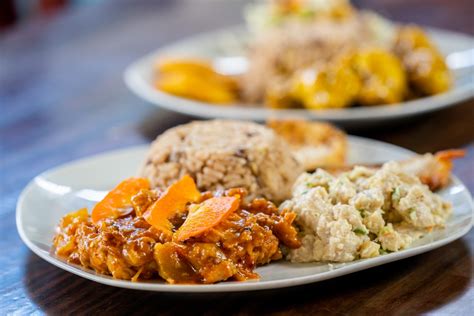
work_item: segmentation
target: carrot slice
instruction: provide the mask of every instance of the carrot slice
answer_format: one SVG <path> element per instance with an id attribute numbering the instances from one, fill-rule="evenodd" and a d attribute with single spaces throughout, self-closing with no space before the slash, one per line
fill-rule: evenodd
<path id="1" fill-rule="evenodd" d="M 215 197 L 207 200 L 200 204 L 198 208 L 188 214 L 187 218 L 183 224 L 174 235 L 174 239 L 177 241 L 182 241 L 201 234 L 207 231 L 218 224 L 230 214 L 239 208 L 240 199 L 236 197 Z"/>
<path id="2" fill-rule="evenodd" d="M 193 202 L 199 201 L 201 195 L 197 188 L 193 179 L 189 175 L 185 175 L 179 180 L 170 186 L 149 208 L 144 215 L 145 220 L 151 225 L 164 232 L 171 233 L 172 225 L 169 220 L 172 215 L 184 211 L 187 204 Z"/>
<path id="3" fill-rule="evenodd" d="M 150 184 L 148 180 L 144 178 L 130 178 L 123 181 L 112 190 L 98 203 L 96 205 L 92 211 L 91 217 L 93 222 L 96 223 L 105 218 L 117 218 L 131 211 L 132 207 L 131 198 L 141 190 L 150 188 Z"/>

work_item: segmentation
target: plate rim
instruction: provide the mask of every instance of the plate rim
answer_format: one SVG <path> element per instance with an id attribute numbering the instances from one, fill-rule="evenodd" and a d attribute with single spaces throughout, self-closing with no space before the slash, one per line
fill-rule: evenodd
<path id="1" fill-rule="evenodd" d="M 141 77 L 140 65 L 149 63 L 149 61 L 189 42 L 194 42 L 221 34 L 244 32 L 244 25 L 237 25 L 206 32 L 203 32 L 193 36 L 186 37 L 163 46 L 139 58 L 126 67 L 123 76 L 126 86 L 136 95 L 157 107 L 163 108 L 171 111 L 201 117 L 210 117 L 252 119 L 261 121 L 273 117 L 303 117 L 342 123 L 372 120 L 390 120 L 410 116 L 414 116 L 436 111 L 453 106 L 463 101 L 474 97 L 474 83 L 465 84 L 441 94 L 426 97 L 410 101 L 401 102 L 396 104 L 339 109 L 316 110 L 300 109 L 282 109 L 278 110 L 259 107 L 254 107 L 240 103 L 231 104 L 222 106 L 175 96 L 156 89 Z M 443 34 L 444 36 L 461 37 L 474 42 L 474 38 L 468 34 L 432 27 L 424 27 L 431 33 Z"/>
<path id="2" fill-rule="evenodd" d="M 21 239 L 30 250 L 41 258 L 57 267 L 86 279 L 111 286 L 130 289 L 163 292 L 202 293 L 255 291 L 291 287 L 306 284 L 315 283 L 367 269 L 387 263 L 397 261 L 423 253 L 440 247 L 459 239 L 470 231 L 473 225 L 474 217 L 474 203 L 470 192 L 467 188 L 456 176 L 452 175 L 452 183 L 463 187 L 466 200 L 471 208 L 470 223 L 461 230 L 442 239 L 412 248 L 374 258 L 358 260 L 356 264 L 352 263 L 324 272 L 317 274 L 294 277 L 290 279 L 273 280 L 260 282 L 256 281 L 237 282 L 233 283 L 226 282 L 207 285 L 190 285 L 143 282 L 134 282 L 114 279 L 110 277 L 100 275 L 92 270 L 69 264 L 63 260 L 40 248 L 28 238 L 22 226 L 21 217 L 28 194 L 33 187 L 35 178 L 48 175 L 84 162 L 88 160 L 126 152 L 146 150 L 147 145 L 138 145 L 107 151 L 67 162 L 56 167 L 51 168 L 34 177 L 23 189 L 17 201 L 15 218 L 17 230 Z M 356 136 L 348 136 L 349 143 L 369 143 L 373 145 L 382 144 L 386 147 L 408 154 L 415 153 L 402 147 L 388 143 Z"/>

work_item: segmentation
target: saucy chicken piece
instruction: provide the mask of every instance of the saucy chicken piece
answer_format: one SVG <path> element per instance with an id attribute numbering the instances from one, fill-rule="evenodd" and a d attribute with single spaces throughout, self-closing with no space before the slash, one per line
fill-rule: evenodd
<path id="1" fill-rule="evenodd" d="M 452 85 L 452 76 L 450 71 L 444 60 L 443 56 L 433 42 L 429 38 L 427 34 L 420 28 L 416 26 L 407 26 L 399 28 L 393 50 L 402 60 L 407 72 L 409 82 L 416 91 L 424 95 L 431 95 L 441 93 L 447 91 Z"/>
<path id="2" fill-rule="evenodd" d="M 83 223 L 87 222 L 89 217 L 88 212 L 86 208 L 82 208 L 74 212 L 72 212 L 64 216 L 61 220 L 58 227 L 59 232 L 55 237 L 54 242 L 56 249 L 56 254 L 64 257 L 68 257 L 74 252 L 76 245 L 76 241 L 74 237 L 79 226 Z"/>
<path id="3" fill-rule="evenodd" d="M 63 257 L 68 261 L 94 270 L 100 273 L 109 274 L 118 279 L 131 279 L 140 271 L 141 277 L 146 279 L 157 275 L 156 270 L 156 264 L 153 258 L 153 247 L 158 242 L 166 242 L 165 235 L 151 227 L 142 217 L 128 216 L 116 219 L 108 218 L 95 225 L 89 218 L 71 222 L 67 227 L 64 220 L 59 227 L 59 233 L 55 236 L 54 243 L 57 255 Z M 65 253 L 61 243 L 66 238 L 72 241 L 73 247 Z"/>

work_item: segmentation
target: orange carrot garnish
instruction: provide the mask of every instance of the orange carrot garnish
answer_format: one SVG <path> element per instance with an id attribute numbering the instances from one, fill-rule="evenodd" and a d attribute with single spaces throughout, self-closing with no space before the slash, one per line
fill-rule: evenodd
<path id="1" fill-rule="evenodd" d="M 230 214 L 239 208 L 240 200 L 238 197 L 232 196 L 234 197 L 217 197 L 211 198 L 205 201 L 189 213 L 187 218 L 183 224 L 174 235 L 174 239 L 177 241 L 182 241 L 201 234 L 212 228 L 218 224 Z"/>
<path id="2" fill-rule="evenodd" d="M 92 211 L 92 221 L 95 223 L 105 218 L 116 218 L 124 215 L 128 213 L 132 210 L 131 198 L 141 190 L 150 188 L 150 184 L 148 180 L 144 178 L 130 178 L 123 181 L 106 195 L 94 208 Z"/>
<path id="3" fill-rule="evenodd" d="M 172 225 L 169 220 L 172 215 L 184 211 L 187 204 L 190 203 L 199 201 L 201 195 L 197 188 L 193 179 L 190 176 L 186 175 L 170 186 L 149 208 L 144 214 L 144 217 L 149 224 L 162 231 L 171 233 Z"/>

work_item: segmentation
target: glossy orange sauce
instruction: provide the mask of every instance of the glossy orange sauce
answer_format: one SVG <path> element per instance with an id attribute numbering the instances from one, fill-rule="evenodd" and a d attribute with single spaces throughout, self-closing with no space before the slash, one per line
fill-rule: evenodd
<path id="1" fill-rule="evenodd" d="M 123 217 L 106 219 L 94 224 L 85 209 L 66 215 L 61 221 L 54 239 L 54 250 L 56 254 L 70 262 L 78 264 L 115 278 L 134 281 L 161 278 L 170 283 L 212 283 L 228 280 L 243 280 L 259 278 L 254 271 L 256 267 L 282 258 L 281 246 L 296 248 L 300 246 L 296 231 L 292 224 L 296 214 L 289 212 L 281 214 L 273 203 L 263 199 L 257 199 L 249 203 L 241 202 L 237 210 L 233 212 L 211 229 L 184 241 L 178 241 L 168 232 L 164 232 L 150 225 L 143 216 L 149 206 L 158 199 L 159 193 L 145 189 L 132 197 L 133 211 Z M 245 196 L 245 191 L 241 189 L 232 189 L 226 191 L 201 194 L 201 202 L 215 196 Z M 189 204 L 184 212 L 175 214 L 170 220 L 175 233 L 188 217 Z"/>

